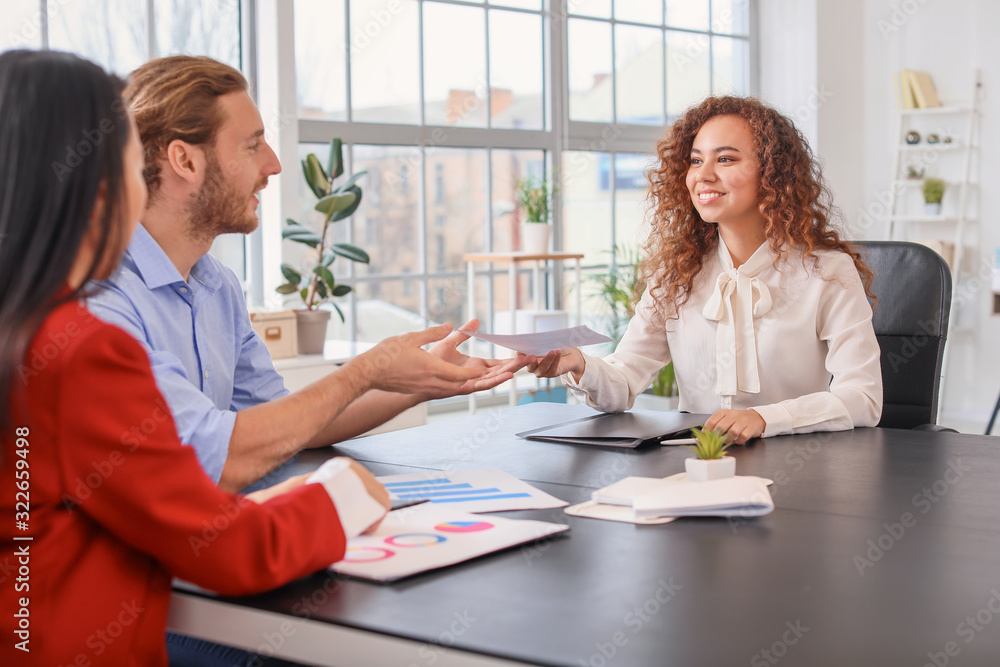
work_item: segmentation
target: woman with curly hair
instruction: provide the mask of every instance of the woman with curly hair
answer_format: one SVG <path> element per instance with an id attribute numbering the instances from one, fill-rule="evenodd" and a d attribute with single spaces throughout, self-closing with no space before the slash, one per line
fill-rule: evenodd
<path id="1" fill-rule="evenodd" d="M 569 389 L 589 405 L 606 412 L 627 410 L 665 364 L 674 362 L 682 411 L 712 414 L 705 426 L 728 432 L 730 440 L 742 444 L 753 437 L 873 426 L 880 420 L 882 401 L 880 350 L 872 326 L 872 310 L 866 297 L 873 276 L 855 249 L 830 226 L 832 206 L 818 166 L 805 141 L 789 119 L 753 98 L 712 97 L 686 112 L 657 144 L 658 166 L 650 175 L 652 222 L 641 270 L 647 288 L 616 352 L 601 360 L 573 348 L 554 351 L 527 366 L 539 377 L 561 376 Z"/>

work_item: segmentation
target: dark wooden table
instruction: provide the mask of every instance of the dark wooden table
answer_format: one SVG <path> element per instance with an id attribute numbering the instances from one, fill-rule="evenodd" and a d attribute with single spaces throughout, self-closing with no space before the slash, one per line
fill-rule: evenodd
<path id="1" fill-rule="evenodd" d="M 561 537 L 513 549 L 385 586 L 322 573 L 253 598 L 225 599 L 181 587 L 175 591 L 170 623 L 179 631 L 312 664 L 425 666 L 538 664 L 571 666 L 756 665 L 1000 665 L 1000 451 L 994 437 L 880 429 L 776 437 L 736 449 L 737 473 L 773 478 L 774 513 L 754 520 L 684 519 L 660 526 L 640 526 L 570 517 L 557 510 L 509 512 L 502 516 L 569 523 L 572 529 Z M 664 476 L 681 471 L 689 450 L 675 447 L 621 451 L 522 441 L 513 433 L 593 413 L 586 407 L 538 403 L 351 441 L 338 448 L 302 453 L 288 474 L 312 469 L 330 455 L 352 455 L 378 474 L 498 467 L 572 504 L 588 499 L 591 491 L 627 475 Z"/>

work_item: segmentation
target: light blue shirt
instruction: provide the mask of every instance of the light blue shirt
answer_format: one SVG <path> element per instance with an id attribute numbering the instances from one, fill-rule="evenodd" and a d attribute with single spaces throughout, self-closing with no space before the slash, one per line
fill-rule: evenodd
<path id="1" fill-rule="evenodd" d="M 240 283 L 234 273 L 215 258 L 207 254 L 196 262 L 186 282 L 166 254 L 143 226 L 139 225 L 117 272 L 89 302 L 90 309 L 101 318 L 128 331 L 143 344 L 149 354 L 157 384 L 171 408 L 181 441 L 194 447 L 203 468 L 217 483 L 221 475 L 238 411 L 288 394 L 281 377 L 275 370 L 266 346 L 251 327 Z"/>

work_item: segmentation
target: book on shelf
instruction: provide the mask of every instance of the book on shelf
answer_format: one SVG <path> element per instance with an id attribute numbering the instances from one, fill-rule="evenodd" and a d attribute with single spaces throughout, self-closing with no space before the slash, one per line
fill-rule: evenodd
<path id="1" fill-rule="evenodd" d="M 902 109 L 941 107 L 931 76 L 927 72 L 905 69 L 897 73 L 894 77 L 894 84 L 896 95 L 897 106 Z"/>

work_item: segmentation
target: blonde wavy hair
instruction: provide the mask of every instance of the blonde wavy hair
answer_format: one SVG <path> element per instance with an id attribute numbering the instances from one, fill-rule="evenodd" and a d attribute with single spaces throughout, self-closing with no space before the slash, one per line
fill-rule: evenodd
<path id="1" fill-rule="evenodd" d="M 760 168 L 758 208 L 766 220 L 765 235 L 770 246 L 785 256 L 794 249 L 801 249 L 807 258 L 820 249 L 838 250 L 851 256 L 869 296 L 873 275 L 863 261 L 856 247 L 842 239 L 831 223 L 834 211 L 830 193 L 805 139 L 790 119 L 754 98 L 721 96 L 708 98 L 682 115 L 655 146 L 659 165 L 648 174 L 651 187 L 648 199 L 651 216 L 651 231 L 645 243 L 637 290 L 649 289 L 661 320 L 676 316 L 677 310 L 688 298 L 694 281 L 709 254 L 718 247 L 717 225 L 703 220 L 693 204 L 686 182 L 694 138 L 702 126 L 712 117 L 730 115 L 741 117 L 749 126 Z"/>

